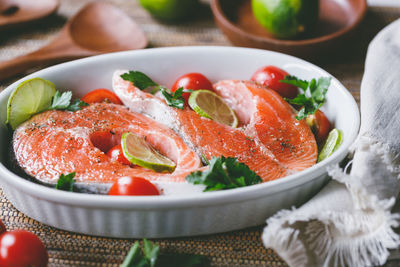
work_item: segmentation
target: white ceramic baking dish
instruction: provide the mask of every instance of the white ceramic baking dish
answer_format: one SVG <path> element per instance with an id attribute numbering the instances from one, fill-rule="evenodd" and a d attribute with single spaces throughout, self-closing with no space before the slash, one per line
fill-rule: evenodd
<path id="1" fill-rule="evenodd" d="M 276 65 L 303 79 L 331 75 L 317 66 L 291 56 L 263 50 L 228 47 L 174 47 L 150 49 L 109 54 L 73 61 L 48 68 L 28 76 L 11 85 L 0 94 L 0 120 L 2 124 L 0 135 L 1 145 L 0 184 L 5 195 L 16 208 L 27 215 L 45 224 L 66 230 L 92 235 L 127 238 L 153 238 L 187 236 L 217 233 L 263 224 L 267 218 L 279 210 L 302 204 L 317 192 L 327 181 L 326 166 L 340 162 L 346 155 L 349 147 L 355 139 L 359 128 L 359 111 L 356 103 L 351 95 L 337 79 L 333 78 L 327 97 L 327 101 L 323 109 L 335 126 L 343 131 L 344 141 L 340 148 L 329 158 L 304 171 L 270 182 L 232 190 L 204 193 L 185 196 L 162 196 L 128 197 L 93 195 L 60 191 L 36 184 L 20 177 L 10 171 L 6 163 L 9 156 L 9 133 L 4 124 L 6 117 L 6 103 L 11 92 L 22 80 L 38 77 L 50 80 L 61 90 L 72 90 L 76 96 L 81 96 L 95 88 L 111 88 L 111 79 L 114 69 L 130 69 L 141 70 L 161 84 L 171 86 L 175 79 L 184 73 L 193 72 L 201 72 L 214 82 L 223 79 L 248 79 L 257 68 L 266 65 Z"/>

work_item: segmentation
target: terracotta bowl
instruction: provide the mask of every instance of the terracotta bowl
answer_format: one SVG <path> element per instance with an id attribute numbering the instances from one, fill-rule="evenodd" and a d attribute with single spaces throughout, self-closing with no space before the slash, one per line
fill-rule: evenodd
<path id="1" fill-rule="evenodd" d="M 211 0 L 211 8 L 216 22 L 218 26 L 232 43 L 237 46 L 260 48 L 282 52 L 304 58 L 310 59 L 331 54 L 348 40 L 355 27 L 362 21 L 367 9 L 367 5 L 365 0 L 320 0 L 320 5 L 319 20 L 314 31 L 307 36 L 294 40 L 284 40 L 275 38 L 268 33 L 257 21 L 252 13 L 251 4 L 251 0 Z"/>

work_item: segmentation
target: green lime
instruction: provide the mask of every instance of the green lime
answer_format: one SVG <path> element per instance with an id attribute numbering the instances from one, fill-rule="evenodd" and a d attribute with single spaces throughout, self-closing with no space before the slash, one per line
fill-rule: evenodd
<path id="1" fill-rule="evenodd" d="M 318 18 L 319 0 L 252 0 L 252 8 L 254 16 L 263 27 L 270 33 L 278 38 L 287 39 L 293 38 L 303 33 L 310 31 L 315 25 Z"/>
<path id="2" fill-rule="evenodd" d="M 342 142 L 342 132 L 339 130 L 335 128 L 336 129 L 331 130 L 323 147 L 318 156 L 318 162 L 319 162 L 329 157 L 332 153 L 336 151 L 341 144 Z"/>
<path id="3" fill-rule="evenodd" d="M 211 91 L 207 90 L 197 90 L 192 92 L 189 98 L 188 103 L 191 108 L 198 114 L 203 117 L 205 117 L 226 125 L 230 126 L 234 128 L 238 126 L 238 120 L 233 110 L 225 103 L 223 99 Z"/>
<path id="4" fill-rule="evenodd" d="M 176 165 L 173 161 L 159 153 L 142 138 L 135 134 L 131 132 L 127 132 L 122 135 L 121 144 L 124 156 L 132 163 L 157 172 L 173 172 L 176 166 Z"/>
<path id="5" fill-rule="evenodd" d="M 10 125 L 13 130 L 14 130 L 23 122 L 29 119 L 33 115 L 45 110 L 51 105 L 52 98 L 55 94 L 57 90 L 54 84 L 49 81 L 39 78 L 32 78 L 34 79 L 27 80 L 21 83 L 11 94 L 8 100 L 7 109 L 7 118 L 6 123 Z"/>
<path id="6" fill-rule="evenodd" d="M 189 17 L 194 14 L 196 10 L 199 5 L 199 0 L 139 0 L 140 4 L 153 16 L 159 19 L 167 21 L 174 21 Z"/>

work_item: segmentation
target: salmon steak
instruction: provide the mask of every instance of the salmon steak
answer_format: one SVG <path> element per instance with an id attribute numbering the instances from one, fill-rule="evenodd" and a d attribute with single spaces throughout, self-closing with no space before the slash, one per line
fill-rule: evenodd
<path id="1" fill-rule="evenodd" d="M 200 116 L 188 107 L 183 110 L 168 106 L 162 98 L 145 92 L 134 86 L 131 82 L 123 80 L 120 75 L 129 71 L 119 70 L 113 74 L 113 90 L 130 110 L 143 114 L 167 126 L 176 132 L 184 141 L 190 147 L 199 155 L 204 156 L 208 159 L 214 156 L 236 157 L 238 161 L 246 164 L 265 181 L 274 180 L 305 169 L 315 164 L 317 159 L 318 149 L 314 136 L 307 124 L 303 121 L 298 121 L 290 105 L 275 92 L 252 82 L 232 80 L 219 82 L 214 85 L 214 92 L 224 99 L 237 115 L 239 122 L 239 128 L 233 128 Z"/>
<path id="2" fill-rule="evenodd" d="M 110 186 L 105 186 L 103 190 L 99 185 L 109 185 L 124 176 L 142 177 L 152 181 L 167 182 L 184 182 L 186 176 L 201 167 L 201 161 L 195 152 L 189 148 L 177 134 L 166 126 L 140 114 L 130 111 L 125 106 L 105 103 L 96 103 L 75 112 L 54 110 L 41 113 L 36 115 L 19 126 L 14 133 L 13 142 L 13 149 L 16 161 L 22 170 L 30 176 L 45 184 L 56 184 L 60 174 L 76 173 L 75 180 L 77 185 L 88 185 L 93 187 L 95 192 L 107 191 Z M 113 160 L 102 150 L 96 137 L 98 132 L 103 133 L 109 133 L 108 147 L 120 144 L 122 134 L 126 132 L 132 132 L 145 139 L 148 143 L 162 154 L 175 162 L 177 168 L 171 173 L 160 173 L 137 166 L 132 167 Z"/>

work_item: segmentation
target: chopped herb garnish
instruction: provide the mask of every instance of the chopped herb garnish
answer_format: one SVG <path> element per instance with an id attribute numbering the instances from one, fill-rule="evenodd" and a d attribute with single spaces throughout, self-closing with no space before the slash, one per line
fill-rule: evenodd
<path id="1" fill-rule="evenodd" d="M 58 90 L 54 96 L 53 95 L 52 102 L 50 108 L 51 109 L 66 109 L 70 104 L 70 102 L 72 97 L 72 93 L 73 92 L 69 91 L 62 93 L 59 91 Z"/>
<path id="2" fill-rule="evenodd" d="M 57 91 L 55 95 L 53 96 L 51 105 L 48 110 L 62 110 L 75 111 L 80 110 L 82 106 L 87 106 L 89 105 L 85 102 L 84 102 L 79 99 L 74 100 L 71 105 L 72 92 L 70 91 L 65 92 L 61 93 L 61 92 Z"/>
<path id="3" fill-rule="evenodd" d="M 325 103 L 325 97 L 327 92 L 330 85 L 331 79 L 330 77 L 321 77 L 317 80 L 313 78 L 310 82 L 303 80 L 301 80 L 294 76 L 286 76 L 285 79 L 279 82 L 290 84 L 300 88 L 302 92 L 298 94 L 295 98 L 291 99 L 284 99 L 289 102 L 289 103 L 302 106 L 296 117 L 296 119 L 300 120 L 306 118 L 308 115 L 313 114 Z"/>
<path id="4" fill-rule="evenodd" d="M 183 93 L 190 93 L 194 90 L 186 90 L 182 87 L 172 93 L 165 87 L 160 85 L 156 83 L 150 78 L 145 74 L 139 71 L 130 71 L 127 73 L 125 73 L 120 76 L 123 79 L 132 82 L 132 84 L 141 90 L 144 90 L 150 87 L 155 87 L 151 91 L 152 95 L 157 92 L 160 91 L 166 102 L 169 106 L 183 110 L 184 108 L 185 99 L 182 96 Z"/>
<path id="5" fill-rule="evenodd" d="M 134 266 L 141 267 L 165 267 L 169 266 L 180 267 L 202 267 L 209 266 L 209 261 L 207 257 L 199 255 L 179 254 L 159 254 L 160 250 L 159 246 L 143 238 L 143 248 L 140 247 L 139 241 L 136 241 L 129 251 L 124 261 L 120 267 L 130 267 Z"/>
<path id="6" fill-rule="evenodd" d="M 229 189 L 247 186 L 257 184 L 263 181 L 262 179 L 244 163 L 240 163 L 236 158 L 227 157 L 222 156 L 218 158 L 213 156 L 209 163 L 209 168 L 206 170 L 193 172 L 185 178 L 187 181 L 196 184 L 201 184 L 206 185 L 205 191 L 209 191 Z"/>
<path id="7" fill-rule="evenodd" d="M 172 107 L 173 107 L 184 110 L 184 107 L 185 100 L 182 96 L 183 91 L 183 87 L 181 87 L 173 93 L 171 93 L 167 92 L 164 88 L 160 88 L 162 94 L 168 105 Z"/>
<path id="8" fill-rule="evenodd" d="M 158 86 L 158 84 L 156 83 L 150 78 L 145 74 L 139 71 L 130 71 L 127 73 L 125 73 L 120 76 L 123 79 L 132 82 L 134 86 L 138 87 L 141 90 L 143 90 L 149 87 L 154 86 Z"/>
<path id="9" fill-rule="evenodd" d="M 72 104 L 67 107 L 66 110 L 71 111 L 76 111 L 81 109 L 82 107 L 86 106 L 90 105 L 89 104 L 79 99 L 77 99 L 73 101 Z"/>
<path id="10" fill-rule="evenodd" d="M 204 164 L 206 165 L 210 165 L 210 163 L 206 156 L 203 154 L 201 154 L 201 158 Z"/>
<path id="11" fill-rule="evenodd" d="M 58 180 L 56 185 L 56 189 L 66 191 L 72 192 L 73 191 L 74 179 L 76 173 L 74 172 L 68 174 L 67 175 L 61 174 Z"/>

